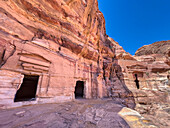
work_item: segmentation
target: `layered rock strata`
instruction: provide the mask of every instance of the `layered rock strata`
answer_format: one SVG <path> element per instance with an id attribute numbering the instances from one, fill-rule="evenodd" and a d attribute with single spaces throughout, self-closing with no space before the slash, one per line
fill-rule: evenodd
<path id="1" fill-rule="evenodd" d="M 145 45 L 137 50 L 135 54 L 137 56 L 147 55 L 156 54 L 161 54 L 167 56 L 165 55 L 169 55 L 170 57 L 170 46 L 169 48 L 170 44 L 170 40 L 166 41 L 159 41 L 149 45 Z"/>
<path id="2" fill-rule="evenodd" d="M 81 83 L 83 88 L 83 98 L 97 98 L 108 97 L 121 98 L 123 103 L 130 107 L 134 108 L 134 103 L 133 96 L 126 86 L 122 77 L 122 73 L 121 68 L 115 60 L 115 48 L 113 43 L 109 40 L 105 30 L 105 21 L 103 15 L 98 9 L 97 0 L 40 0 L 1 0 L 0 3 L 0 102 L 0 108 L 7 108 L 21 105 L 42 103 L 70 101 L 75 99 L 76 94 L 79 95 L 80 91 L 76 92 L 76 86 Z M 31 81 L 34 86 L 29 86 Z M 24 102 L 25 99 L 30 101 Z M 18 100 L 21 102 L 13 102 Z"/>
<path id="3" fill-rule="evenodd" d="M 123 74 L 123 78 L 127 87 L 131 90 L 133 94 L 135 99 L 136 107 L 135 109 L 142 114 L 143 114 L 153 120 L 153 122 L 162 128 L 167 127 L 170 125 L 168 122 L 169 117 L 170 117 L 169 113 L 170 105 L 170 77 L 169 79 L 170 73 L 170 67 L 168 61 L 169 63 L 170 57 L 169 53 L 170 51 L 170 45 L 169 41 L 165 41 L 157 42 L 147 46 L 145 46 L 137 50 L 135 56 L 130 55 L 130 54 L 123 50 L 123 49 L 118 43 L 111 39 L 110 39 L 116 47 L 116 56 L 118 63 L 122 69 Z"/>

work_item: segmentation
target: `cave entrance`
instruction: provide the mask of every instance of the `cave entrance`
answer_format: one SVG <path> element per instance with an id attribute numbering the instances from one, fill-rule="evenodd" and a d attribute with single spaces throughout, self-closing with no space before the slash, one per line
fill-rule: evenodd
<path id="1" fill-rule="evenodd" d="M 75 92 L 75 98 L 77 99 L 85 97 L 84 96 L 84 81 L 77 81 L 76 84 L 75 90 L 74 94 Z"/>
<path id="2" fill-rule="evenodd" d="M 137 89 L 139 89 L 139 83 L 138 76 L 139 75 L 135 74 L 135 81 Z"/>
<path id="3" fill-rule="evenodd" d="M 22 82 L 21 86 L 17 92 L 14 99 L 14 102 L 26 101 L 30 101 L 35 100 L 36 93 L 37 89 L 38 79 L 39 81 L 39 76 L 36 76 L 24 75 L 23 84 Z"/>

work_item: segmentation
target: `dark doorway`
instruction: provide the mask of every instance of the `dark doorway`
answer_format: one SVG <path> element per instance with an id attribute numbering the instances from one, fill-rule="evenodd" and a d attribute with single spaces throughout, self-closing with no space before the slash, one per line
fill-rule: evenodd
<path id="1" fill-rule="evenodd" d="M 81 98 L 83 98 L 84 94 L 84 82 L 82 81 L 78 81 L 76 82 L 75 93 L 75 97 L 76 99 Z"/>
<path id="2" fill-rule="evenodd" d="M 39 80 L 39 76 L 34 76 L 24 75 L 23 83 L 22 83 L 20 88 L 17 92 L 14 99 L 14 102 L 25 101 L 30 101 L 35 100 L 36 93 L 38 81 Z"/>
<path id="3" fill-rule="evenodd" d="M 135 74 L 135 79 L 136 77 L 135 81 L 137 89 L 139 89 L 139 82 L 137 74 Z"/>

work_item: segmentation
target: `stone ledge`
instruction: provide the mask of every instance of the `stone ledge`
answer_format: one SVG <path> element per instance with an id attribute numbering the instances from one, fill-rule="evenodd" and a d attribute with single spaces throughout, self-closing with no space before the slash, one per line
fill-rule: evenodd
<path id="1" fill-rule="evenodd" d="M 149 120 L 144 118 L 145 117 L 143 117 L 136 111 L 129 108 L 124 107 L 118 114 L 128 123 L 131 128 L 159 128 L 153 124 L 152 121 Z"/>

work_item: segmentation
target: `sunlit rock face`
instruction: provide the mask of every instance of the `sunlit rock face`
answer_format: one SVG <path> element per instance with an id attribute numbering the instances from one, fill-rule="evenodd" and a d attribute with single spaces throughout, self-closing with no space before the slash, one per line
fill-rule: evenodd
<path id="1" fill-rule="evenodd" d="M 108 38 L 105 31 L 105 21 L 103 15 L 99 10 L 97 0 L 2 0 L 0 3 L 0 78 L 0 108 L 7 108 L 30 104 L 44 103 L 61 102 L 74 100 L 78 95 L 81 98 L 93 98 L 112 97 L 121 99 L 122 102 L 129 107 L 134 107 L 134 103 L 133 96 L 126 86 L 122 77 L 122 72 L 121 68 L 115 60 L 115 46 Z"/>
<path id="2" fill-rule="evenodd" d="M 166 127 L 169 125 L 167 120 L 167 116 L 169 115 L 167 111 L 169 109 L 170 103 L 169 99 L 170 97 L 170 69 L 169 62 L 170 58 L 169 54 L 170 50 L 170 45 L 169 41 L 165 41 L 157 42 L 147 46 L 143 46 L 142 48 L 139 48 L 134 56 L 131 55 L 125 51 L 123 49 L 118 43 L 111 39 L 110 40 L 116 47 L 116 57 L 118 65 L 120 65 L 123 74 L 122 79 L 124 79 L 125 83 L 130 90 L 131 90 L 133 94 L 135 99 L 136 107 L 135 109 L 142 114 L 150 115 L 150 119 L 154 119 L 153 120 L 158 126 L 162 127 Z M 163 120 L 158 120 L 159 118 L 163 118 Z"/>
<path id="3" fill-rule="evenodd" d="M 145 45 L 137 50 L 135 54 L 137 56 L 147 55 L 156 54 L 161 54 L 165 55 L 169 54 L 170 56 L 169 51 L 170 51 L 169 48 L 170 44 L 170 40 L 166 41 L 159 41 L 149 45 Z"/>

